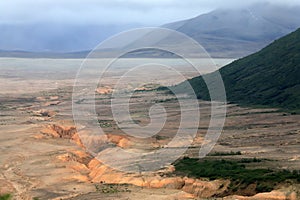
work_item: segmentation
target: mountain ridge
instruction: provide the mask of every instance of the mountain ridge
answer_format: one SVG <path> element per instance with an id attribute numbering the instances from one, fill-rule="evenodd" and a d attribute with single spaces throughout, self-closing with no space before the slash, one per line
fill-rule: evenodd
<path id="1" fill-rule="evenodd" d="M 253 54 L 237 60 L 223 67 L 219 70 L 203 76 L 207 76 L 207 79 L 215 73 L 220 73 L 224 82 L 227 98 L 230 102 L 234 103 L 250 105 L 260 105 L 270 107 L 277 107 L 289 110 L 300 111 L 300 28 L 295 31 L 275 41 L 261 50 Z M 194 89 L 198 98 L 210 101 L 209 92 L 202 76 L 199 76 L 188 80 Z M 172 88 L 176 91 L 181 92 L 186 91 L 186 81 Z"/>
<path id="2" fill-rule="evenodd" d="M 298 11 L 300 7 L 279 6 L 267 3 L 262 3 L 243 8 L 236 8 L 218 9 L 205 14 L 200 15 L 193 18 L 163 25 L 162 27 L 169 28 L 183 33 L 193 38 L 198 42 L 214 57 L 222 55 L 222 57 L 235 57 L 233 58 L 243 57 L 259 50 L 274 40 L 279 38 L 297 29 L 300 25 L 300 15 Z"/>
<path id="3" fill-rule="evenodd" d="M 200 43 L 212 57 L 219 58 L 240 58 L 255 52 L 259 50 L 276 39 L 281 37 L 297 29 L 300 25 L 300 6 L 292 7 L 267 3 L 260 3 L 245 7 L 217 9 L 208 13 L 197 16 L 193 18 L 167 24 L 160 26 L 164 28 L 169 28 L 184 33 Z M 0 34 L 1 39 L 0 44 L 0 49 L 6 50 L 6 53 L 0 52 L 1 57 L 6 56 L 15 49 L 20 49 L 26 51 L 44 53 L 40 55 L 18 54 L 12 52 L 11 55 L 19 57 L 36 57 L 46 56 L 51 53 L 60 57 L 84 57 L 85 53 L 81 53 L 74 55 L 62 55 L 65 54 L 73 54 L 67 52 L 80 52 L 83 50 L 91 49 L 108 37 L 121 31 L 127 30 L 129 28 L 142 27 L 136 24 L 123 25 L 119 27 L 112 25 L 99 26 L 86 24 L 82 25 L 42 24 L 30 24 L 26 25 L 6 24 L 0 26 L 1 31 Z M 178 44 L 179 48 L 183 47 L 188 48 L 182 44 Z M 174 44 L 177 44 L 176 38 L 173 38 Z"/>

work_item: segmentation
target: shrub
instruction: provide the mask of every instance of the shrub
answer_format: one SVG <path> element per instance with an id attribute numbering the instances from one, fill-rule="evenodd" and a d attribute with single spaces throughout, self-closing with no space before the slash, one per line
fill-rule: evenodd
<path id="1" fill-rule="evenodd" d="M 209 180 L 220 179 L 229 179 L 235 184 L 230 186 L 233 190 L 233 188 L 237 189 L 236 186 L 239 185 L 247 185 L 255 183 L 257 184 L 256 191 L 259 192 L 268 192 L 272 190 L 277 184 L 285 181 L 286 180 L 291 180 L 295 181 L 300 182 L 300 175 L 299 171 L 294 170 L 293 173 L 287 170 L 277 171 L 262 168 L 260 169 L 247 169 L 245 165 L 240 163 L 243 161 L 230 161 L 222 159 L 223 160 L 202 160 L 191 158 L 186 157 L 174 163 L 176 171 L 174 172 L 180 175 L 185 175 L 198 178 L 203 177 L 211 179 Z M 253 160 L 254 162 L 258 162 L 258 160 Z"/>
<path id="2" fill-rule="evenodd" d="M 243 154 L 239 151 L 235 152 L 231 151 L 232 152 L 215 152 L 208 155 L 211 156 L 224 156 L 237 155 L 241 155 Z"/>
<path id="3" fill-rule="evenodd" d="M 2 194 L 4 195 L 0 195 L 0 200 L 8 200 L 12 199 L 12 195 L 10 194 Z"/>

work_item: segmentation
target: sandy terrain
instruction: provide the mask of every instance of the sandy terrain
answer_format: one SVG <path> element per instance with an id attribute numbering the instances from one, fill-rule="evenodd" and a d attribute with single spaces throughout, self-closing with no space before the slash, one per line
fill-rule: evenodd
<path id="1" fill-rule="evenodd" d="M 44 69 L 28 71 L 21 71 L 17 74 L 6 66 L 1 73 L 0 107 L 1 111 L 0 120 L 0 147 L 1 151 L 0 160 L 0 194 L 12 193 L 16 199 L 77 199 L 195 199 L 195 184 L 189 188 L 175 185 L 179 182 L 171 182 L 171 186 L 165 187 L 167 179 L 162 172 L 146 174 L 134 174 L 128 175 L 111 170 L 106 167 L 103 174 L 99 169 L 103 169 L 103 165 L 95 162 L 85 150 L 76 131 L 72 131 L 75 126 L 73 121 L 71 100 L 73 80 L 77 68 L 69 67 L 57 75 L 56 70 Z M 267 167 L 281 169 L 300 169 L 300 145 L 299 134 L 300 116 L 279 112 L 274 109 L 265 109 L 245 108 L 229 104 L 225 127 L 219 140 L 213 151 L 219 152 L 236 151 L 241 151 L 243 155 L 234 155 L 232 159 L 257 157 L 265 159 L 260 165 Z M 114 120 L 109 106 L 111 95 L 111 81 L 109 77 L 103 82 L 105 86 L 98 88 L 96 97 L 99 116 L 99 124 L 108 136 L 109 140 L 116 146 L 127 150 L 152 151 L 169 143 L 175 135 L 179 125 L 180 113 L 177 101 L 170 95 L 160 92 L 149 91 L 136 93 L 130 101 L 130 112 L 136 123 L 140 125 L 147 125 L 149 121 L 148 109 L 155 103 L 159 103 L 164 106 L 168 114 L 168 121 L 158 135 L 145 139 L 139 139 L 126 135 L 117 126 Z M 199 122 L 198 133 L 191 147 L 184 155 L 197 158 L 210 118 L 209 103 L 199 101 L 201 115 Z M 296 199 L 294 191 L 299 192 L 299 186 L 288 186 L 281 188 L 280 193 L 272 196 L 287 196 L 291 199 Z M 211 189 L 219 185 L 206 181 L 201 192 L 196 194 L 208 195 L 221 189 Z M 147 182 L 138 182 L 141 178 L 148 179 L 149 187 L 139 187 Z M 110 183 L 132 183 L 119 185 L 106 185 Z M 227 199 L 244 199 L 236 196 Z M 80 61 L 72 61 L 75 67 Z M 101 180 L 105 180 L 106 184 L 101 184 Z M 261 200 L 267 196 L 261 196 Z M 28 81 L 29 76 L 33 78 Z"/>

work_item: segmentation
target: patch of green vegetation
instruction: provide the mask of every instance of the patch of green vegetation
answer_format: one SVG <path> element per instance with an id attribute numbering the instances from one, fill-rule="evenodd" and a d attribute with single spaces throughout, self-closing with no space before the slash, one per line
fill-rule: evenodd
<path id="1" fill-rule="evenodd" d="M 243 163 L 249 162 L 249 160 L 236 161 L 220 160 L 202 160 L 191 158 L 186 157 L 174 163 L 176 171 L 175 172 L 180 175 L 184 175 L 197 178 L 209 178 L 210 180 L 221 179 L 227 179 L 231 180 L 231 185 L 229 189 L 233 192 L 237 190 L 241 187 L 247 186 L 251 184 L 256 184 L 256 192 L 268 192 L 274 189 L 276 185 L 285 181 L 290 180 L 295 181 L 300 183 L 300 171 L 293 171 L 293 172 L 286 170 L 277 171 L 269 169 L 260 168 L 252 169 L 248 169 Z M 259 162 L 258 159 L 254 161 Z"/>
<path id="2" fill-rule="evenodd" d="M 207 100 L 211 100 L 206 84 L 204 80 L 214 80 L 213 78 L 219 71 L 222 76 L 226 92 L 227 100 L 233 103 L 237 103 L 244 106 L 277 107 L 294 114 L 300 114 L 300 59 L 300 28 L 298 30 L 274 42 L 258 52 L 244 58 L 239 59 L 215 72 L 206 75 L 193 78 L 178 85 L 171 89 L 177 93 L 186 93 L 190 83 L 199 99 Z M 211 88 L 214 89 L 213 83 Z M 167 88 L 159 88 L 162 90 Z"/>
<path id="3" fill-rule="evenodd" d="M 75 102 L 76 104 L 80 104 L 84 102 L 86 99 L 80 99 Z"/>
<path id="4" fill-rule="evenodd" d="M 106 194 L 112 194 L 122 192 L 132 192 L 128 189 L 128 185 L 126 184 L 110 184 L 102 183 L 100 184 L 95 184 L 95 188 L 97 192 L 100 192 Z"/>
<path id="5" fill-rule="evenodd" d="M 0 200 L 8 200 L 12 199 L 12 195 L 10 194 L 2 194 L 4 195 L 0 195 Z"/>
<path id="6" fill-rule="evenodd" d="M 98 120 L 99 126 L 102 128 L 107 128 L 112 127 L 112 121 L 110 120 Z"/>
<path id="7" fill-rule="evenodd" d="M 169 98 L 165 99 L 155 100 L 154 103 L 163 103 L 175 101 L 178 99 L 176 98 Z"/>
<path id="8" fill-rule="evenodd" d="M 168 139 L 168 137 L 159 135 L 156 135 L 152 137 L 155 138 L 157 140 L 163 140 Z"/>
<path id="9" fill-rule="evenodd" d="M 244 158 L 242 159 L 237 162 L 242 163 L 255 163 L 262 162 L 262 159 L 254 158 L 249 158 L 251 159 L 247 158 Z M 265 160 L 267 160 L 266 158 Z"/>
<path id="10" fill-rule="evenodd" d="M 0 103 L 0 110 L 7 110 L 7 108 L 4 104 Z"/>
<path id="11" fill-rule="evenodd" d="M 135 92 L 147 92 L 156 91 L 157 89 L 158 88 L 163 87 L 159 84 L 149 83 L 151 84 L 146 84 L 141 87 L 142 88 L 144 89 L 136 89 Z"/>
<path id="12" fill-rule="evenodd" d="M 232 152 L 216 152 L 208 154 L 208 156 L 226 156 L 237 155 L 241 155 L 243 154 L 239 151 L 235 152 L 231 151 Z"/>

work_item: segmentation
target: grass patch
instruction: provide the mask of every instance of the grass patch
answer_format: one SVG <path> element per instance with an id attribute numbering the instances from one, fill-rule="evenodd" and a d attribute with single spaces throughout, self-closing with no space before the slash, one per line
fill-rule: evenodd
<path id="1" fill-rule="evenodd" d="M 112 122 L 114 121 L 110 120 L 98 120 L 99 126 L 102 128 L 107 128 L 112 127 Z"/>
<path id="2" fill-rule="evenodd" d="M 211 180 L 220 179 L 229 179 L 232 183 L 229 189 L 233 191 L 251 184 L 256 184 L 256 192 L 268 192 L 274 189 L 277 184 L 283 182 L 287 180 L 292 180 L 300 183 L 300 171 L 294 171 L 292 172 L 287 170 L 275 171 L 275 170 L 260 168 L 262 169 L 249 169 L 242 163 L 256 162 L 260 162 L 259 159 L 235 161 L 221 160 L 202 160 L 191 158 L 186 157 L 174 163 L 176 169 L 175 173 L 181 175 L 185 175 L 190 177 L 201 178 L 199 177 L 208 178 Z"/>
<path id="3" fill-rule="evenodd" d="M 100 184 L 95 184 L 95 188 L 97 192 L 100 192 L 106 194 L 112 194 L 122 192 L 132 192 L 128 189 L 128 185 L 126 184 L 110 184 L 102 183 Z"/>
<path id="4" fill-rule="evenodd" d="M 257 163 L 262 162 L 262 159 L 254 158 L 244 158 L 238 161 L 240 163 Z M 263 160 L 268 160 L 266 159 L 265 159 Z"/>
<path id="5" fill-rule="evenodd" d="M 226 156 L 237 155 L 241 155 L 243 154 L 239 151 L 235 152 L 232 151 L 228 152 L 216 152 L 208 154 L 208 156 Z"/>
<path id="6" fill-rule="evenodd" d="M 4 195 L 0 195 L 0 200 L 8 200 L 12 199 L 12 195 L 10 194 L 2 194 Z"/>
<path id="7" fill-rule="evenodd" d="M 159 135 L 156 135 L 152 137 L 155 138 L 157 140 L 164 140 L 170 138 L 168 137 Z"/>
<path id="8" fill-rule="evenodd" d="M 155 100 L 154 103 L 165 103 L 175 101 L 177 101 L 177 98 L 169 98 L 165 99 Z"/>

